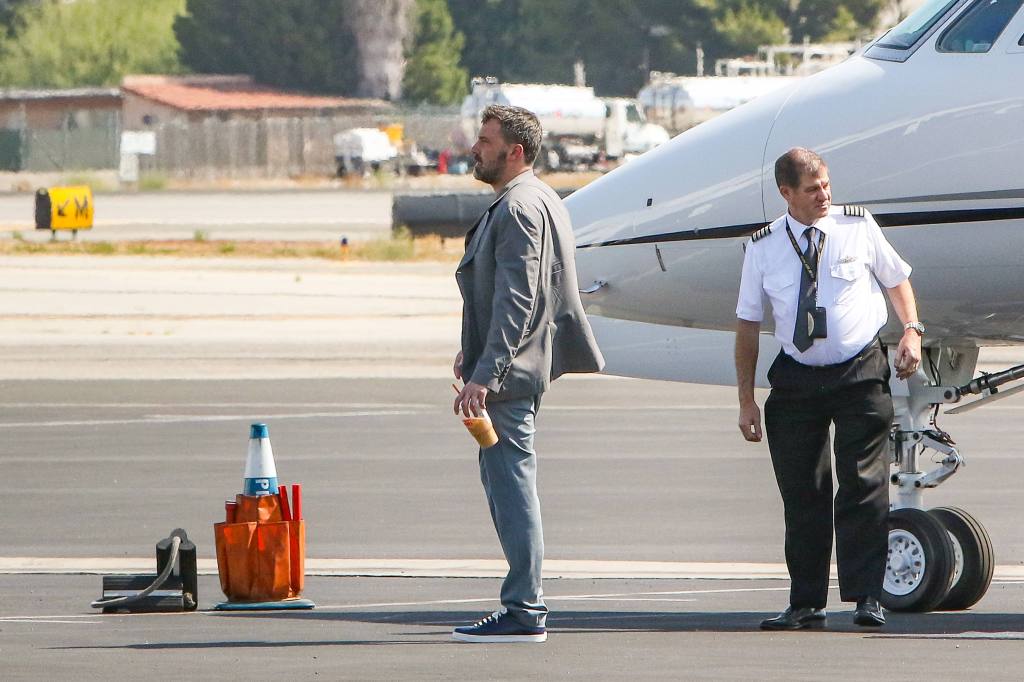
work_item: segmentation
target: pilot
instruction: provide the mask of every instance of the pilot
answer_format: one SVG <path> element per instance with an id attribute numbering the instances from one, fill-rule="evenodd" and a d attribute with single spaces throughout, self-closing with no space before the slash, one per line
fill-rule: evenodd
<path id="1" fill-rule="evenodd" d="M 786 214 L 753 235 L 746 248 L 738 300 L 735 354 L 740 411 L 738 426 L 747 442 L 762 440 L 761 414 L 754 397 L 754 381 L 764 295 L 770 300 L 776 337 L 783 347 L 768 372 L 771 391 L 764 405 L 766 434 L 776 478 L 784 504 L 786 561 L 791 580 L 789 606 L 779 615 L 761 622 L 762 630 L 787 630 L 824 627 L 834 520 L 841 601 L 857 603 L 853 621 L 860 626 L 881 626 L 886 621 L 879 603 L 887 557 L 888 467 L 888 436 L 894 416 L 889 386 L 890 370 L 878 333 L 888 317 L 881 284 L 905 328 L 892 363 L 902 380 L 918 371 L 924 327 L 919 322 L 909 276 L 912 268 L 895 252 L 870 214 L 860 206 L 832 207 L 828 167 L 814 151 L 796 147 L 779 158 L 775 165 L 776 183 L 789 208 Z M 833 504 L 829 429 L 834 426 L 835 469 L 839 487 Z"/>

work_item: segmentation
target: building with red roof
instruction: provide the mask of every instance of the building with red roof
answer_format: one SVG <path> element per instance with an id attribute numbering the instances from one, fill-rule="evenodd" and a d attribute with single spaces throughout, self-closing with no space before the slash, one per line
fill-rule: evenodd
<path id="1" fill-rule="evenodd" d="M 384 113 L 392 109 L 390 104 L 382 100 L 349 98 L 313 95 L 276 89 L 256 83 L 247 75 L 192 75 L 178 76 L 156 75 L 133 75 L 124 78 L 121 89 L 123 94 L 123 124 L 126 129 L 141 129 L 171 122 L 198 122 L 212 117 L 221 120 L 285 117 L 293 118 Z"/>

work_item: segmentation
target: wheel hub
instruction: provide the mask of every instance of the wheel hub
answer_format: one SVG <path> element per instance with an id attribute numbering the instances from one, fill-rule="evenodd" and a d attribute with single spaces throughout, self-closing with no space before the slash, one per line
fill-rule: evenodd
<path id="1" fill-rule="evenodd" d="M 926 568 L 926 559 L 921 543 L 915 535 L 903 529 L 896 529 L 889 532 L 888 552 L 884 586 L 885 591 L 891 594 L 901 596 L 911 593 L 920 585 Z"/>

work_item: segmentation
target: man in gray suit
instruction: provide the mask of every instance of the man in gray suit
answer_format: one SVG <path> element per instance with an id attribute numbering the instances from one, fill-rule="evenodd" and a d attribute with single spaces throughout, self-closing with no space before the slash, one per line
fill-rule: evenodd
<path id="1" fill-rule="evenodd" d="M 466 236 L 466 252 L 455 273 L 464 300 L 461 347 L 454 364 L 455 378 L 466 381 L 453 406 L 467 416 L 482 416 L 485 406 L 500 439 L 496 445 L 479 451 L 481 478 L 497 534 L 510 570 L 501 587 L 501 609 L 471 626 L 455 628 L 453 639 L 471 642 L 543 642 L 546 638 L 545 622 L 548 610 L 543 600 L 541 577 L 544 550 L 540 509 L 536 485 L 535 420 L 542 396 L 552 380 L 567 372 L 599 372 L 604 363 L 581 304 L 575 270 L 575 240 L 568 214 L 559 196 L 531 172 L 543 134 L 536 116 L 523 108 L 493 105 L 484 110 L 479 136 L 473 147 L 475 177 L 493 187 L 498 197 Z"/>

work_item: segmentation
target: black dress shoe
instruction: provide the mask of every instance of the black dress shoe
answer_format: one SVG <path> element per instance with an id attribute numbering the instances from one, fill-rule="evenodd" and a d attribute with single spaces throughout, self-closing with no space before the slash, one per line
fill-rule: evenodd
<path id="1" fill-rule="evenodd" d="M 823 628 L 826 624 L 826 613 L 824 609 L 820 609 L 807 607 L 803 608 L 795 608 L 791 606 L 776 617 L 767 619 L 761 622 L 760 626 L 761 630 L 795 630 L 811 628 Z"/>
<path id="2" fill-rule="evenodd" d="M 877 599 L 873 597 L 866 597 L 857 601 L 857 605 L 854 614 L 854 622 L 856 625 L 869 627 L 879 627 L 885 624 L 885 618 L 883 614 L 882 608 Z"/>

